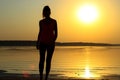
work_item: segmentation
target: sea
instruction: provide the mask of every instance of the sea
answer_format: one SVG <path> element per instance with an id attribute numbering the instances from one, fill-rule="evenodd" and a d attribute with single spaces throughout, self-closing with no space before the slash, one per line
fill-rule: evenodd
<path id="1" fill-rule="evenodd" d="M 60 74 L 60 76 L 67 77 L 73 77 L 80 78 L 78 77 L 88 78 L 93 77 L 110 76 L 108 75 L 116 76 L 120 75 L 120 46 L 56 46 L 55 49 L 52 60 L 51 70 L 50 74 Z M 5 73 L 14 74 L 39 74 L 39 61 L 40 57 L 39 52 L 36 48 L 35 46 L 6 46 L 8 47 L 1 46 L 0 49 L 0 70 L 2 74 L 2 71 L 5 71 Z M 45 74 L 45 69 L 44 72 Z"/>

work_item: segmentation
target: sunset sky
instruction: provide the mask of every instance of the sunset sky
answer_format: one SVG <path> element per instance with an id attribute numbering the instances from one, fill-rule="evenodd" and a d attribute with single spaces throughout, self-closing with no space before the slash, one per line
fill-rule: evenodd
<path id="1" fill-rule="evenodd" d="M 51 17 L 57 20 L 58 28 L 58 37 L 57 41 L 60 42 L 91 42 L 110 43 L 120 43 L 120 0 L 0 0 L 0 40 L 36 40 L 39 29 L 39 25 L 38 24 L 40 19 L 42 19 L 42 10 L 45 5 L 49 5 L 51 9 Z M 86 18 L 86 17 L 85 13 L 92 13 Z M 88 17 L 94 17 L 93 21 L 92 19 L 88 20 Z M 86 20 L 86 21 L 84 20 L 85 18 Z M 82 15 L 82 19 L 81 17 Z"/>

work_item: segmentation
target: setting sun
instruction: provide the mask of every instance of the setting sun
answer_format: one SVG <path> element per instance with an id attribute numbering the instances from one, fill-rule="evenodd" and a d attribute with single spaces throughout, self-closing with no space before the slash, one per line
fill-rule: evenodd
<path id="1" fill-rule="evenodd" d="M 87 5 L 89 4 L 85 5 L 84 5 L 79 8 L 77 13 L 77 17 L 80 18 L 78 19 L 85 23 L 90 23 L 94 21 L 98 18 L 98 12 L 95 6 L 91 5 Z"/>

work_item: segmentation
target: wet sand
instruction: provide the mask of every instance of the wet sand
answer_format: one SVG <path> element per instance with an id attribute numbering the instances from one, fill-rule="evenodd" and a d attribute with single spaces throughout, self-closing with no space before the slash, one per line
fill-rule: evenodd
<path id="1" fill-rule="evenodd" d="M 0 74 L 0 80 L 39 80 L 39 75 L 37 74 L 30 74 L 32 75 L 24 74 L 17 74 L 3 73 L 5 74 Z M 52 74 L 50 75 L 48 80 L 120 80 L 120 76 L 107 76 L 103 78 L 99 79 L 92 79 L 94 78 L 90 79 L 86 79 L 72 78 L 68 77 L 60 76 L 60 74 Z"/>
<path id="2" fill-rule="evenodd" d="M 39 74 L 20 74 L 10 73 L 6 73 L 8 72 L 4 70 L 0 70 L 0 80 L 41 80 L 39 78 Z M 120 80 L 120 75 L 115 74 L 103 76 L 104 77 L 97 79 L 99 78 L 94 79 L 96 78 L 86 79 L 76 78 L 64 76 L 63 74 L 51 74 L 50 73 L 49 78 L 48 80 Z"/>

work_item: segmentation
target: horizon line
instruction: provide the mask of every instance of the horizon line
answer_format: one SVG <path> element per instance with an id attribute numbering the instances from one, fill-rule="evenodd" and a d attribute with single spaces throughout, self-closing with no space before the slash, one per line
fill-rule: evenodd
<path id="1" fill-rule="evenodd" d="M 78 41 L 56 41 L 56 43 L 90 43 L 103 44 L 119 44 L 120 46 L 120 43 L 113 43 L 101 42 L 90 42 Z M 11 42 L 18 41 L 18 42 L 21 41 L 20 42 L 24 41 L 28 42 L 26 41 L 30 42 L 28 41 L 32 42 L 36 42 L 37 40 L 0 40 L 0 42 L 3 41 L 7 41 L 5 42 L 9 41 L 13 41 Z"/>

